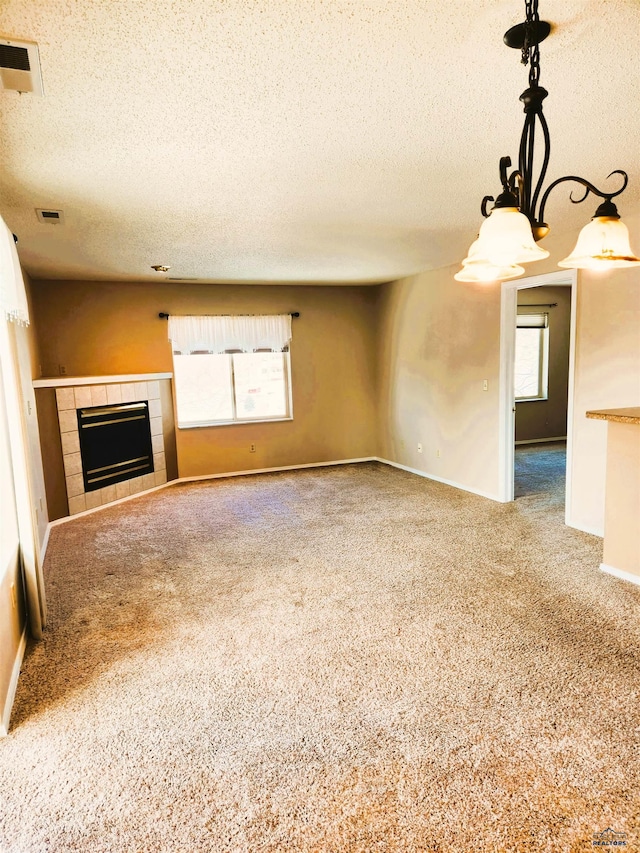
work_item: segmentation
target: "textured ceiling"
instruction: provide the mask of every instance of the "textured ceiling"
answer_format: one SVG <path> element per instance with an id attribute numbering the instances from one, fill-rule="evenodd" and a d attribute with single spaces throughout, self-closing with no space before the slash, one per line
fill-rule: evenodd
<path id="1" fill-rule="evenodd" d="M 384 281 L 454 262 L 463 255 L 480 224 L 481 196 L 499 192 L 498 158 L 509 153 L 515 161 L 522 122 L 519 96 L 528 78 L 517 52 L 502 45 L 503 31 L 524 18 L 523 0 L 100 0 L 0 0 L 0 35 L 39 42 L 45 98 L 0 91 L 0 212 L 19 237 L 19 253 L 29 273 L 40 278 L 159 280 L 150 264 L 170 264 L 169 276 L 213 281 L 366 283 Z M 541 48 L 541 82 L 551 93 L 544 106 L 552 137 L 549 180 L 566 173 L 581 174 L 600 186 L 614 167 L 628 170 L 631 184 L 619 202 L 622 214 L 640 208 L 640 9 L 639 0 L 540 0 L 540 13 L 555 29 Z M 553 230 L 578 229 L 592 215 L 596 204 L 570 205 L 567 188 L 559 188 L 546 209 Z M 66 223 L 54 227 L 37 221 L 35 208 L 63 209 Z"/>

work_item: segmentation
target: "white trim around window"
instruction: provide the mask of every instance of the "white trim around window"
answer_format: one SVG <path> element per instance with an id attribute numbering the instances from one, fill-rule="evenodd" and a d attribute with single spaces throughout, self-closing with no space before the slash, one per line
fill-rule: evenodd
<path id="1" fill-rule="evenodd" d="M 523 313 L 519 307 L 516 325 L 514 378 L 515 376 L 515 402 L 518 403 L 548 400 L 549 362 L 549 332 L 548 313 Z M 525 392 L 518 396 L 518 390 Z"/>
<path id="2" fill-rule="evenodd" d="M 174 388 L 177 428 L 190 429 L 293 420 L 293 408 L 290 352 L 279 352 L 174 354 Z M 247 368 L 244 361 L 251 362 Z M 255 416 L 249 414 L 253 409 Z"/>

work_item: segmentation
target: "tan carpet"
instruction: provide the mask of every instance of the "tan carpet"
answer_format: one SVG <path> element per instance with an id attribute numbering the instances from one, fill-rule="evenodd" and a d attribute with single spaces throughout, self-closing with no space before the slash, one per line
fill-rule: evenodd
<path id="1" fill-rule="evenodd" d="M 45 641 L 30 648 L 20 681 L 11 735 L 0 743 L 0 849 L 14 853 L 205 851 L 591 851 L 593 835 L 609 827 L 626 835 L 627 850 L 640 850 L 639 651 L 640 589 L 599 573 L 601 540 L 564 527 L 559 505 L 534 495 L 505 506 L 373 463 L 175 486 L 53 529 L 46 567 L 52 620 Z"/>

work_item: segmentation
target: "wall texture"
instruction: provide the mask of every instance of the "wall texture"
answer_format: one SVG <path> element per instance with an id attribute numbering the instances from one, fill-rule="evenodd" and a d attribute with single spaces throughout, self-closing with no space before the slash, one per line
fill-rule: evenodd
<path id="1" fill-rule="evenodd" d="M 496 497 L 498 492 L 498 397 L 500 310 L 500 289 L 496 283 L 484 286 L 461 284 L 452 279 L 456 268 L 449 267 L 381 286 L 379 311 L 378 377 L 379 448 L 382 457 L 487 496 Z M 489 390 L 483 390 L 485 379 Z"/>
<path id="2" fill-rule="evenodd" d="M 2 542 L 0 570 L 0 731 L 7 722 L 11 703 L 12 677 L 18 670 L 22 648 L 21 639 L 27 623 L 23 577 L 18 557 L 18 504 L 15 487 L 11 445 L 4 385 L 0 380 L 0 466 L 2 473 L 0 538 Z M 30 506 L 21 508 L 23 513 L 31 511 L 33 522 L 33 542 L 19 538 L 20 551 L 25 564 L 34 577 L 33 598 L 37 599 L 37 587 L 40 581 L 40 549 L 46 533 L 48 520 L 44 498 L 44 485 L 32 379 L 37 371 L 38 356 L 33 324 L 28 327 L 19 327 L 6 321 L 3 316 L 0 320 L 5 344 L 2 348 L 8 362 L 2 365 L 3 370 L 14 374 L 18 382 L 26 453 L 26 466 Z M 39 616 L 46 617 L 46 609 L 42 596 Z M 25 288 L 30 302 L 30 283 L 25 274 Z M 14 397 L 10 395 L 8 405 L 15 404 Z M 30 313 L 33 318 L 31 301 Z"/>
<path id="3" fill-rule="evenodd" d="M 300 310 L 302 316 L 294 322 L 292 352 L 294 421 L 177 431 L 178 474 L 188 476 L 377 455 L 487 496 L 498 497 L 498 446 L 500 285 L 464 285 L 453 280 L 454 266 L 373 288 L 302 287 L 62 282 L 33 282 L 34 310 L 43 375 L 56 375 L 62 363 L 68 375 L 171 371 L 171 355 L 164 324 L 156 313 L 265 313 Z M 576 337 L 570 524 L 602 534 L 606 456 L 606 424 L 585 419 L 587 409 L 637 405 L 640 401 L 640 271 L 632 270 L 601 276 L 581 273 L 576 290 Z M 572 249 L 573 236 L 551 243 L 552 257 L 531 267 L 532 276 L 557 271 L 556 260 Z M 640 217 L 626 217 L 633 237 L 640 233 Z M 257 453 L 248 453 L 250 443 L 257 444 Z"/>
<path id="4" fill-rule="evenodd" d="M 19 536 L 7 417 L 2 376 L 0 370 L 0 469 L 1 473 L 0 488 L 0 689 L 0 734 L 4 734 L 4 724 L 10 710 L 12 679 L 20 647 L 21 639 L 26 623 L 23 587 L 19 561 Z M 3 317 L 0 322 L 6 322 Z"/>
<path id="5" fill-rule="evenodd" d="M 452 279 L 457 266 L 425 273 L 380 287 L 378 364 L 379 384 L 379 455 L 470 490 L 497 498 L 499 459 L 498 437 L 500 306 L 500 285 L 464 285 Z M 572 464 L 569 474 L 571 497 L 568 520 L 575 527 L 603 535 L 606 461 L 606 423 L 585 418 L 586 410 L 640 405 L 640 270 L 632 269 L 601 275 L 581 271 L 577 287 L 576 345 L 573 401 Z M 575 241 L 575 234 L 545 241 L 552 257 L 530 267 L 532 277 L 557 271 L 556 260 L 568 254 Z M 640 232 L 640 215 L 625 216 L 637 252 Z M 488 392 L 482 392 L 482 379 L 488 379 Z M 417 453 L 417 442 L 423 443 L 423 453 Z"/>
<path id="6" fill-rule="evenodd" d="M 581 274 L 578 288 L 573 438 L 573 468 L 571 522 L 580 528 L 602 535 L 604 522 L 604 495 L 605 491 L 607 426 L 605 422 L 585 418 L 585 411 L 640 405 L 640 269 L 630 269 L 603 276 L 591 273 Z M 625 218 L 633 238 L 631 247 L 640 252 L 640 216 Z"/>
<path id="7" fill-rule="evenodd" d="M 301 316 L 293 321 L 292 360 L 293 421 L 177 430 L 176 440 L 179 477 L 192 476 L 372 456 L 376 451 L 375 388 L 376 287 L 238 286 L 167 283 L 34 282 L 33 293 L 42 371 L 45 376 L 58 375 L 61 364 L 69 376 L 172 371 L 172 361 L 166 322 L 158 319 L 158 311 L 176 314 L 260 314 L 299 311 Z M 249 444 L 256 444 L 256 452 L 250 453 Z"/>
<path id="8" fill-rule="evenodd" d="M 568 391 L 571 299 L 571 288 L 566 286 L 529 288 L 518 291 L 518 307 L 539 303 L 558 303 L 555 307 L 530 309 L 534 312 L 547 312 L 549 316 L 549 370 L 548 399 L 522 402 L 516 402 L 516 441 L 537 440 L 554 437 L 566 436 Z"/>

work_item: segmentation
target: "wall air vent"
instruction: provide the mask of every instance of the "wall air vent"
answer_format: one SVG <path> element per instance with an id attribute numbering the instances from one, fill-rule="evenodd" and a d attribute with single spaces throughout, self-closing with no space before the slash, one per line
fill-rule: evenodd
<path id="1" fill-rule="evenodd" d="M 36 43 L 16 40 L 0 39 L 0 83 L 4 89 L 25 93 L 29 92 L 40 96 L 44 95 L 40 66 L 39 51 Z"/>
<path id="2" fill-rule="evenodd" d="M 36 213 L 39 221 L 50 224 L 62 224 L 64 221 L 64 214 L 62 210 L 42 209 L 36 209 Z"/>

